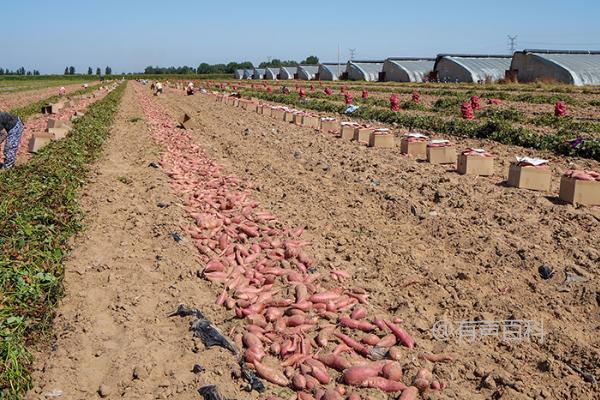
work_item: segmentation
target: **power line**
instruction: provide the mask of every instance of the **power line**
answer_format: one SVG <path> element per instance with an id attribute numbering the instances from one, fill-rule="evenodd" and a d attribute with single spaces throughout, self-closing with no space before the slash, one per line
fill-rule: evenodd
<path id="1" fill-rule="evenodd" d="M 510 52 L 510 54 L 513 54 L 515 51 L 517 42 L 516 44 L 516 41 L 518 36 L 516 34 L 515 36 L 507 35 L 508 39 L 508 44 Z"/>
<path id="2" fill-rule="evenodd" d="M 350 50 L 349 48 L 350 56 L 350 60 L 354 60 L 356 52 L 356 49 L 355 48 L 351 48 Z"/>

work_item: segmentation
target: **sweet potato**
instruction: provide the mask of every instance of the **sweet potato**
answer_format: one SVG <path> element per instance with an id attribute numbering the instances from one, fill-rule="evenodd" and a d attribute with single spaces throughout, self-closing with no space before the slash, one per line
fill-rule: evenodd
<path id="1" fill-rule="evenodd" d="M 326 391 L 324 397 L 323 395 L 323 400 L 341 400 L 341 396 L 340 393 L 333 389 L 329 389 L 327 390 Z"/>
<path id="2" fill-rule="evenodd" d="M 296 373 L 292 378 L 292 386 L 293 388 L 298 390 L 302 390 L 306 388 L 306 381 L 305 377 L 301 374 L 300 373 Z"/>
<path id="3" fill-rule="evenodd" d="M 341 317 L 340 316 L 339 321 L 342 326 L 347 327 L 353 329 L 358 329 L 366 332 L 370 332 L 374 330 L 375 330 L 375 326 L 366 321 L 356 320 L 351 318 L 345 317 Z"/>
<path id="4" fill-rule="evenodd" d="M 401 365 L 397 362 L 389 362 L 383 367 L 382 372 L 383 377 L 384 377 L 390 380 L 397 381 L 401 381 L 403 376 L 403 371 Z"/>
<path id="5" fill-rule="evenodd" d="M 403 383 L 390 380 L 383 377 L 376 376 L 368 378 L 360 383 L 361 387 L 378 389 L 383 391 L 387 393 L 399 392 L 404 390 L 407 388 Z"/>
<path id="6" fill-rule="evenodd" d="M 432 362 L 452 362 L 455 360 L 452 356 L 444 354 L 420 353 L 418 357 L 421 359 L 426 360 Z"/>
<path id="7" fill-rule="evenodd" d="M 378 343 L 376 343 L 376 346 L 381 347 L 390 347 L 395 345 L 396 343 L 396 336 L 393 334 L 389 334 L 380 339 Z"/>
<path id="8" fill-rule="evenodd" d="M 289 381 L 282 372 L 274 368 L 269 367 L 257 361 L 254 365 L 259 376 L 271 383 L 282 386 L 289 386 Z"/>
<path id="9" fill-rule="evenodd" d="M 367 334 L 361 338 L 361 341 L 366 344 L 373 346 L 377 345 L 380 341 L 380 338 L 377 336 L 373 334 Z"/>
<path id="10" fill-rule="evenodd" d="M 298 399 L 301 400 L 317 400 L 313 396 L 305 392 L 298 392 L 297 395 Z"/>
<path id="11" fill-rule="evenodd" d="M 387 326 L 403 345 L 409 348 L 413 348 L 414 346 L 414 342 L 411 337 L 410 337 L 406 331 L 400 327 L 389 321 L 384 321 Z"/>
<path id="12" fill-rule="evenodd" d="M 358 353 L 364 356 L 365 357 L 367 357 L 369 353 L 368 348 L 363 345 L 355 340 L 340 332 L 335 332 L 334 334 L 347 345 Z"/>
<path id="13" fill-rule="evenodd" d="M 322 354 L 316 357 L 318 360 L 328 367 L 341 371 L 351 367 L 351 363 L 344 358 L 340 356 L 335 354 L 330 353 L 328 354 Z"/>
<path id="14" fill-rule="evenodd" d="M 360 385 L 364 381 L 369 378 L 378 376 L 381 370 L 382 369 L 374 366 L 362 365 L 358 365 L 350 367 L 343 372 L 343 380 L 346 384 L 354 386 Z"/>
<path id="15" fill-rule="evenodd" d="M 351 318 L 356 320 L 364 318 L 367 316 L 367 312 L 364 308 L 360 306 L 356 306 L 353 311 L 351 315 Z"/>
<path id="16" fill-rule="evenodd" d="M 418 388 L 414 387 L 415 386 L 410 386 L 403 390 L 402 393 L 398 399 L 399 400 L 417 400 L 417 397 L 419 392 Z"/>

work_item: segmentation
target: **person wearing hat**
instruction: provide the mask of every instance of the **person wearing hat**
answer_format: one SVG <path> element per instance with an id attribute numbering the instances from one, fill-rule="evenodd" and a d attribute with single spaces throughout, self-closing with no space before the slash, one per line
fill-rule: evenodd
<path id="1" fill-rule="evenodd" d="M 188 96 L 194 94 L 194 86 L 193 82 L 189 82 L 189 83 L 186 90 Z"/>
<path id="2" fill-rule="evenodd" d="M 0 163 L 0 169 L 9 169 L 15 164 L 17 152 L 24 129 L 24 125 L 19 117 L 5 112 L 0 112 L 0 144 L 5 141 L 4 148 L 4 164 Z"/>

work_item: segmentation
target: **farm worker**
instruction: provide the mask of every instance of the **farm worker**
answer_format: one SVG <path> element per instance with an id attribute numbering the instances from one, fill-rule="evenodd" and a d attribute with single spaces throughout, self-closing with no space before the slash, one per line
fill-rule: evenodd
<path id="1" fill-rule="evenodd" d="M 0 164 L 0 169 L 9 169 L 15 164 L 17 152 L 24 129 L 24 125 L 19 117 L 5 112 L 0 112 L 0 144 L 5 141 L 4 150 L 4 164 Z"/>
<path id="2" fill-rule="evenodd" d="M 282 90 L 281 88 L 282 93 L 288 95 L 290 92 L 288 87 L 286 86 L 282 86 Z"/>
<path id="3" fill-rule="evenodd" d="M 369 93 L 367 89 L 363 89 L 362 92 L 362 96 L 361 94 L 362 99 L 368 99 L 369 95 Z"/>
<path id="4" fill-rule="evenodd" d="M 333 93 L 332 89 L 328 87 L 326 87 L 324 91 L 326 93 L 324 94 L 331 95 Z"/>
<path id="5" fill-rule="evenodd" d="M 156 93 L 161 93 L 162 95 L 164 88 L 163 90 L 163 86 L 161 82 L 156 82 L 155 85 Z"/>
<path id="6" fill-rule="evenodd" d="M 304 88 L 300 88 L 298 93 L 299 93 L 300 98 L 302 99 L 306 98 L 306 96 L 307 94 L 305 89 Z"/>
<path id="7" fill-rule="evenodd" d="M 59 96 L 62 96 L 66 94 L 66 90 L 65 87 L 60 87 L 59 92 Z"/>
<path id="8" fill-rule="evenodd" d="M 88 84 L 86 82 L 84 85 L 83 83 L 83 88 L 86 89 L 88 88 Z"/>
<path id="9" fill-rule="evenodd" d="M 194 90 L 194 86 L 193 82 L 189 82 L 187 86 L 187 87 L 186 91 L 188 96 L 191 95 L 193 95 Z"/>
<path id="10" fill-rule="evenodd" d="M 417 104 L 420 104 L 421 102 L 421 97 L 419 92 L 415 91 L 412 94 L 412 101 Z"/>
<path id="11" fill-rule="evenodd" d="M 315 88 L 313 84 L 311 84 L 310 87 L 310 91 L 313 92 L 315 91 Z"/>

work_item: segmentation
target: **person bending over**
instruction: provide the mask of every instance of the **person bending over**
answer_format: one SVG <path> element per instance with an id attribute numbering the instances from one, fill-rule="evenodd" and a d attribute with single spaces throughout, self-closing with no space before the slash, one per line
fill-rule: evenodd
<path id="1" fill-rule="evenodd" d="M 8 169 L 15 165 L 17 152 L 24 129 L 24 125 L 19 117 L 5 112 L 0 112 L 0 144 L 5 141 L 4 148 L 4 164 L 0 163 L 0 169 Z"/>

